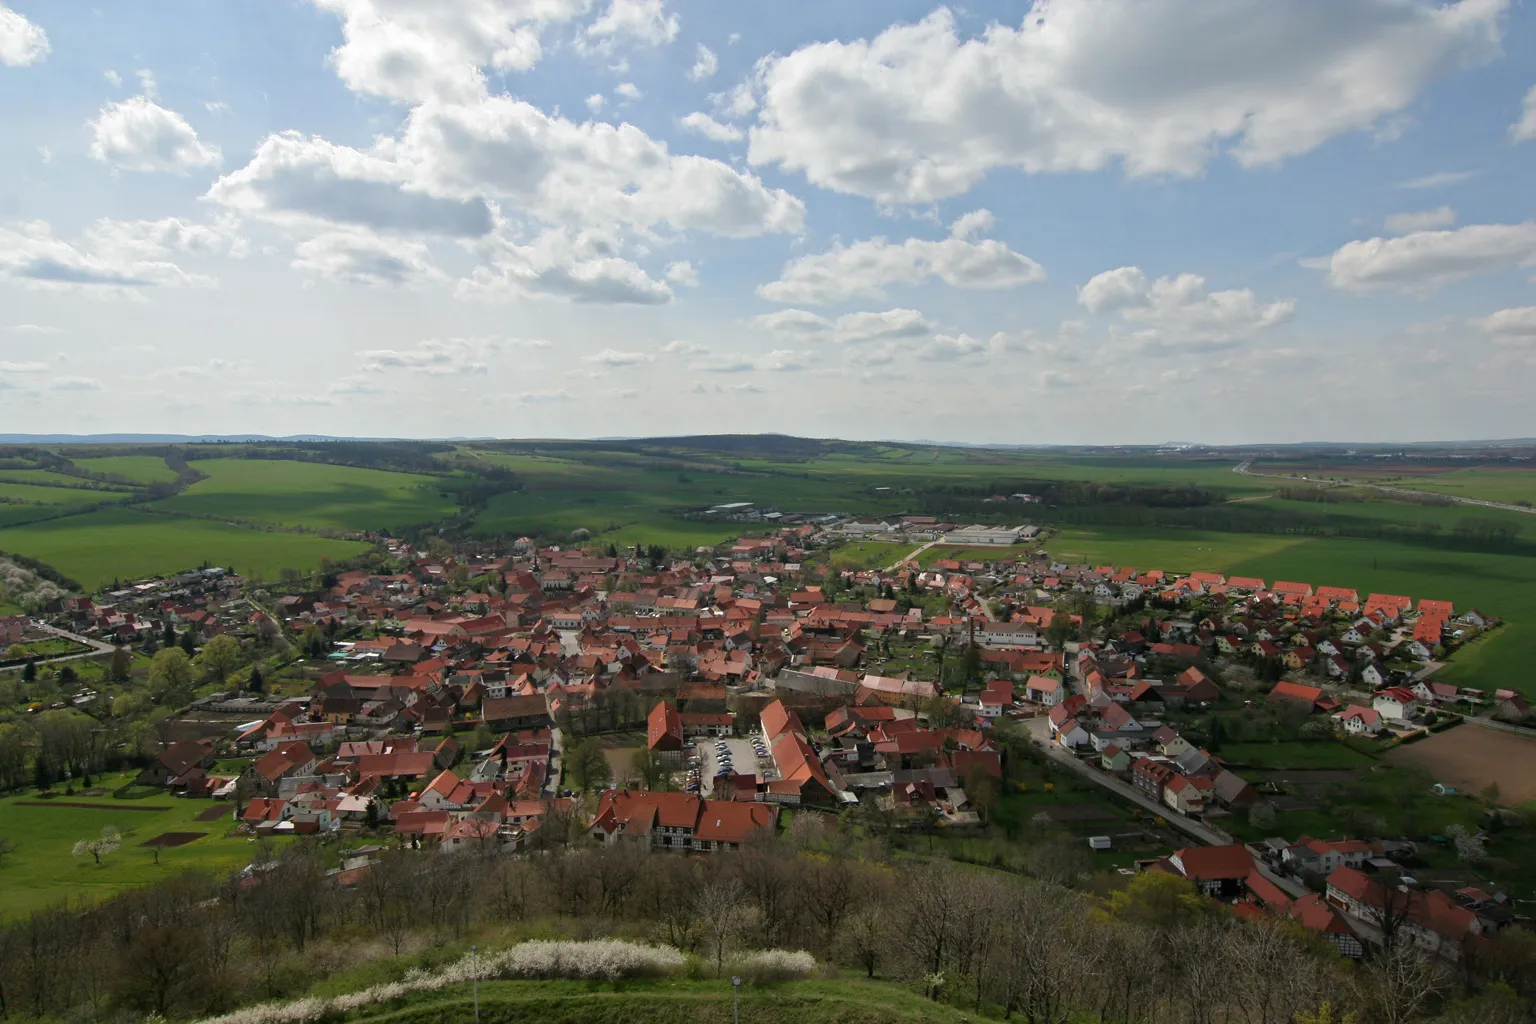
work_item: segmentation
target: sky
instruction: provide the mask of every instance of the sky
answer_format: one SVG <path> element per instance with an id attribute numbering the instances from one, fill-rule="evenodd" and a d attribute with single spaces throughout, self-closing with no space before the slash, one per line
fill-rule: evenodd
<path id="1" fill-rule="evenodd" d="M 900 0 L 777 0 L 772 5 L 688 0 L 0 0 L 0 432 L 322 433 L 349 436 L 601 437 L 773 431 L 807 436 L 1020 444 L 1228 443 L 1484 439 L 1536 436 L 1536 5 L 1496 0 L 1042 0 L 946 7 Z"/>

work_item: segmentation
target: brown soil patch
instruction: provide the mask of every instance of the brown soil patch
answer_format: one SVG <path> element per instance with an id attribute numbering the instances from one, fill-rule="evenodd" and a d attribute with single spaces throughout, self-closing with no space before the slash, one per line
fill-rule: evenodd
<path id="1" fill-rule="evenodd" d="M 1045 808 L 1046 813 L 1053 821 L 1059 824 L 1087 823 L 1116 820 L 1116 816 L 1098 807 L 1091 805 L 1062 805 Z"/>
<path id="2" fill-rule="evenodd" d="M 233 819 L 232 807 L 224 806 L 212 806 L 197 815 L 195 820 L 199 822 L 210 822 L 225 819 Z"/>
<path id="3" fill-rule="evenodd" d="M 170 848 L 185 845 L 208 834 L 201 832 L 166 832 L 146 841 L 140 845 L 146 847 Z"/>
<path id="4" fill-rule="evenodd" d="M 90 803 L 62 800 L 19 800 L 14 802 L 18 806 L 41 807 L 63 807 L 120 811 L 160 813 L 170 810 L 169 806 L 153 806 L 135 805 L 131 803 Z"/>
<path id="5" fill-rule="evenodd" d="M 1426 768 L 1435 780 L 1453 785 L 1463 792 L 1478 793 L 1491 782 L 1497 782 L 1500 790 L 1500 802 L 1507 805 L 1517 805 L 1536 797 L 1536 739 L 1468 724 L 1466 724 L 1398 748 L 1387 756 L 1388 762 L 1415 764 Z"/>
<path id="6" fill-rule="evenodd" d="M 642 748 L 638 747 L 609 748 L 603 751 L 608 762 L 614 782 L 621 785 L 638 778 L 634 770 L 634 757 Z"/>

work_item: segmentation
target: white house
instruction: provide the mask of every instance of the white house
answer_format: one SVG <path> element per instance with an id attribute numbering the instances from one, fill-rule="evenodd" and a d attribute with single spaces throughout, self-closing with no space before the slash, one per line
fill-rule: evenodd
<path id="1" fill-rule="evenodd" d="M 1030 678 L 1026 685 L 1026 700 L 1048 707 L 1053 707 L 1060 703 L 1063 698 L 1064 690 L 1063 684 L 1058 680 L 1049 677 L 1036 675 Z"/>
<path id="2" fill-rule="evenodd" d="M 1376 736 L 1380 731 L 1382 726 L 1380 713 L 1375 710 L 1356 705 L 1350 705 L 1335 716 L 1344 731 L 1352 735 Z"/>
<path id="3" fill-rule="evenodd" d="M 1413 719 L 1421 710 L 1421 701 L 1412 691 L 1404 687 L 1392 687 L 1375 693 L 1373 700 L 1373 708 L 1384 719 L 1401 722 Z"/>

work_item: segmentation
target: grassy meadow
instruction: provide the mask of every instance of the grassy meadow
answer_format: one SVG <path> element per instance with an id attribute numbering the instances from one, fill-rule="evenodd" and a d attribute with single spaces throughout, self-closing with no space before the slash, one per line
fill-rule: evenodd
<path id="1" fill-rule="evenodd" d="M 148 484 L 174 481 L 178 476 L 160 457 L 145 455 L 121 455 L 72 460 L 78 468 L 92 472 L 114 474 L 135 482 Z"/>
<path id="2" fill-rule="evenodd" d="M 441 478 L 310 462 L 263 459 L 213 459 L 194 462 L 193 467 L 209 476 L 181 493 L 158 503 L 161 508 L 197 515 L 226 515 L 236 519 L 268 521 L 285 525 L 342 530 L 368 530 L 391 529 L 443 519 L 453 514 L 458 506 L 452 497 L 443 495 Z"/>
<path id="3" fill-rule="evenodd" d="M 197 816 L 216 806 L 232 815 L 233 805 L 226 801 L 186 799 L 158 793 L 138 799 L 114 799 L 109 793 L 130 780 L 130 776 L 101 776 L 94 796 L 68 796 L 59 788 L 51 799 L 42 799 L 30 788 L 18 796 L 0 799 L 0 832 L 18 845 L 0 867 L 0 916 L 17 916 L 67 898 L 72 903 L 92 902 L 128 888 L 154 883 L 190 869 L 231 871 L 253 859 L 257 845 L 244 836 L 226 836 L 234 824 L 230 817 L 208 822 L 197 821 Z M 122 846 L 97 866 L 89 855 L 77 859 L 70 854 L 77 840 L 98 838 L 106 825 L 120 830 Z M 185 845 L 160 849 L 157 865 L 154 850 L 142 844 L 167 832 L 198 832 L 207 834 Z"/>
<path id="4" fill-rule="evenodd" d="M 322 558 L 342 559 L 367 551 L 367 544 L 305 535 L 260 531 L 214 521 L 155 514 L 121 508 L 0 529 L 0 551 L 17 553 L 46 563 L 90 589 L 112 581 L 175 572 L 207 563 L 233 567 L 244 576 L 273 579 L 286 567 L 312 571 Z"/>

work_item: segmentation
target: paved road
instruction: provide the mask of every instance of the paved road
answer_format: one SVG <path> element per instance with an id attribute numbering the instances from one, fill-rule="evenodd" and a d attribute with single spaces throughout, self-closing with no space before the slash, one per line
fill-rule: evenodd
<path id="1" fill-rule="evenodd" d="M 1332 481 L 1311 479 L 1287 474 L 1257 473 L 1251 470 L 1252 460 L 1245 460 L 1233 468 L 1233 472 L 1257 478 L 1305 482 L 1319 487 L 1330 487 L 1345 486 L 1367 488 L 1386 493 L 1440 500 L 1526 514 L 1536 514 L 1536 508 L 1467 497 L 1442 494 L 1387 485 L 1353 481 L 1342 483 Z"/>
<path id="2" fill-rule="evenodd" d="M 896 571 L 904 562 L 915 559 L 928 549 L 940 543 L 939 539 L 924 544 L 917 548 L 894 563 L 883 571 L 888 573 Z"/>
<path id="3" fill-rule="evenodd" d="M 112 645 L 101 641 L 76 634 L 42 623 L 34 622 L 34 628 L 53 636 L 70 640 L 88 646 L 91 650 L 84 652 L 39 659 L 39 663 L 57 663 L 112 653 L 117 649 Z"/>

